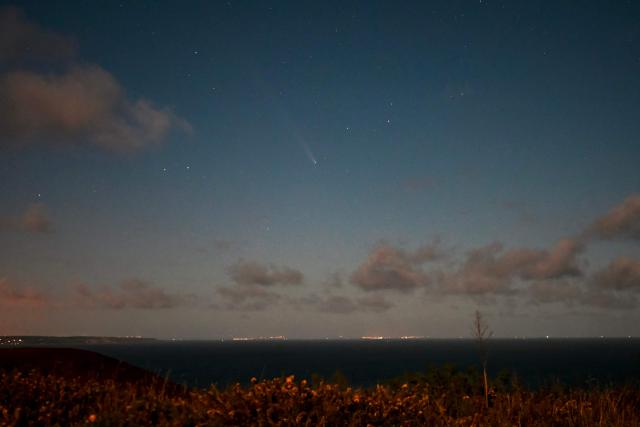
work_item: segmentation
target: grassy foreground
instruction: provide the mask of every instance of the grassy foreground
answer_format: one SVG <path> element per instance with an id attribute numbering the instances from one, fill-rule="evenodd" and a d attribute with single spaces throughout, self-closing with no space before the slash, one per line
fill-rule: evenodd
<path id="1" fill-rule="evenodd" d="M 261 381 L 253 379 L 248 386 L 235 385 L 222 390 L 212 387 L 206 390 L 168 387 L 161 381 L 122 382 L 109 379 L 67 378 L 50 373 L 45 374 L 35 370 L 24 372 L 14 370 L 0 372 L 0 425 L 161 425 L 184 426 L 208 425 L 215 426 L 249 425 L 264 426 L 453 426 L 640 426 L 640 390 L 636 387 L 610 389 L 529 391 L 515 387 L 506 387 L 492 395 L 490 408 L 486 408 L 481 388 L 467 376 L 456 374 L 422 380 L 365 389 L 357 389 L 321 382 L 312 386 L 305 380 L 297 381 L 292 377 Z"/>

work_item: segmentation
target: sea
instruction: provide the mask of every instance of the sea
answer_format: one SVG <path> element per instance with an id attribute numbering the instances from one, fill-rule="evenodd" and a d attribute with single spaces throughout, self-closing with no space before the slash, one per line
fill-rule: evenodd
<path id="1" fill-rule="evenodd" d="M 452 365 L 461 370 L 474 366 L 479 367 L 482 356 L 476 341 L 469 339 L 422 339 L 340 340 L 179 341 L 153 341 L 137 343 L 89 344 L 75 346 L 116 358 L 160 374 L 178 383 L 196 387 L 208 387 L 213 384 L 221 388 L 234 383 L 247 384 L 251 378 L 264 379 L 292 375 L 299 379 L 336 378 L 336 373 L 354 387 L 364 387 L 382 384 L 409 374 Z M 537 339 L 491 339 L 487 344 L 487 367 L 490 375 L 495 377 L 502 371 L 517 377 L 521 384 L 532 388 L 560 383 L 573 386 L 602 387 L 640 382 L 640 338 L 593 338 L 553 339 L 541 338 Z"/>

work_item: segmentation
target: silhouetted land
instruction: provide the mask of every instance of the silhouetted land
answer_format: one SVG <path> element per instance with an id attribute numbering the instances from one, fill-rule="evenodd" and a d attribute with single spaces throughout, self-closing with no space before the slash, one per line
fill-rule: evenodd
<path id="1" fill-rule="evenodd" d="M 11 348 L 7 349 L 0 349 L 0 369 L 6 372 L 10 371 L 27 372 L 35 370 L 44 375 L 50 375 L 68 379 L 77 378 L 84 380 L 112 380 L 120 382 L 145 382 L 150 383 L 163 382 L 164 379 L 146 370 L 95 352 L 77 349 L 59 348 Z"/>

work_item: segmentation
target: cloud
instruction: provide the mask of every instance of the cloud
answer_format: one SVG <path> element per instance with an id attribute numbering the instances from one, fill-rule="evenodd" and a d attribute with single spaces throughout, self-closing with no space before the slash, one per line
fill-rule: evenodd
<path id="1" fill-rule="evenodd" d="M 504 267 L 508 269 L 513 268 L 518 275 L 524 279 L 552 279 L 570 276 L 578 276 L 582 275 L 582 271 L 578 264 L 577 256 L 584 251 L 584 245 L 576 239 L 565 238 L 558 241 L 554 247 L 550 250 L 542 250 L 518 249 L 507 252 L 503 257 Z"/>
<path id="2" fill-rule="evenodd" d="M 45 205 L 41 203 L 37 203 L 30 205 L 24 214 L 21 221 L 23 229 L 30 232 L 46 233 L 52 231 L 52 226 L 47 214 Z"/>
<path id="3" fill-rule="evenodd" d="M 0 148 L 21 147 L 37 144 L 64 145 L 73 144 L 91 144 L 114 152 L 131 153 L 146 147 L 160 144 L 167 136 L 171 129 L 181 129 L 190 133 L 192 126 L 166 108 L 158 108 L 146 99 L 131 100 L 113 75 L 96 64 L 84 64 L 74 61 L 66 61 L 57 67 L 57 71 L 47 73 L 20 68 L 12 68 L 0 75 Z M 61 53 L 64 58 L 72 56 L 73 49 L 66 38 L 42 30 L 34 24 L 26 22 L 16 9 L 7 9 L 0 13 L 0 22 L 8 22 L 10 26 L 1 30 L 7 39 L 0 44 L 0 56 L 13 59 L 26 51 L 30 59 L 35 59 L 39 55 L 47 56 L 50 51 Z"/>
<path id="4" fill-rule="evenodd" d="M 512 213 L 515 214 L 519 222 L 523 224 L 533 224 L 539 221 L 538 219 L 529 206 L 525 203 L 513 200 L 508 200 L 498 204 L 499 207 L 503 208 Z"/>
<path id="5" fill-rule="evenodd" d="M 567 277 L 576 277 L 583 274 L 578 264 L 577 256 L 584 250 L 584 246 L 577 239 L 562 239 L 550 250 L 540 250 L 525 248 L 518 248 L 505 251 L 500 241 L 468 251 L 465 259 L 460 267 L 452 272 L 441 271 L 437 273 L 438 282 L 443 293 L 452 293 L 478 295 L 487 294 L 508 294 L 516 292 L 514 286 L 516 278 L 523 281 L 560 279 Z"/>
<path id="6" fill-rule="evenodd" d="M 595 237 L 608 240 L 615 239 L 629 239 L 640 240 L 640 194 L 632 194 L 625 199 L 621 204 L 614 207 L 607 213 L 595 221 L 586 231 L 586 235 L 590 237 Z"/>
<path id="7" fill-rule="evenodd" d="M 610 262 L 606 267 L 587 278 L 580 283 L 574 281 L 562 280 L 539 282 L 534 283 L 529 289 L 534 302 L 541 303 L 563 302 L 567 305 L 580 305 L 608 309 L 632 309 L 636 307 L 640 293 L 640 261 L 625 257 L 620 257 Z"/>
<path id="8" fill-rule="evenodd" d="M 478 301 L 495 301 L 495 297 L 526 298 L 536 304 L 557 303 L 615 309 L 626 309 L 636 307 L 640 298 L 640 261 L 624 257 L 614 260 L 604 269 L 589 275 L 586 270 L 586 262 L 580 258 L 593 239 L 640 239 L 640 195 L 632 194 L 621 203 L 599 218 L 577 236 L 560 239 L 550 248 L 540 249 L 524 247 L 507 249 L 500 241 L 470 249 L 456 262 L 447 255 L 445 263 L 438 263 L 445 258 L 437 244 L 425 246 L 415 251 L 409 251 L 383 242 L 374 247 L 364 262 L 351 274 L 350 282 L 365 291 L 394 290 L 407 293 L 422 287 L 429 295 L 438 296 L 454 295 L 471 297 Z M 426 262 L 433 262 L 425 267 Z M 345 302 L 341 307 L 348 307 Z"/>
<path id="9" fill-rule="evenodd" d="M 344 284 L 343 273 L 340 271 L 335 271 L 331 273 L 330 273 L 324 283 L 324 286 L 328 288 L 342 288 Z"/>
<path id="10" fill-rule="evenodd" d="M 26 307 L 42 307 L 50 304 L 49 298 L 40 292 L 30 287 L 19 287 L 11 283 L 5 278 L 0 278 L 0 305 L 6 308 L 17 307 L 23 308 Z"/>
<path id="11" fill-rule="evenodd" d="M 322 297 L 314 294 L 304 297 L 297 301 L 298 305 L 305 308 L 310 307 L 315 310 L 323 313 L 346 314 L 352 313 L 358 310 L 357 304 L 349 298 L 342 296 L 336 296 L 334 295 L 326 297 Z"/>
<path id="12" fill-rule="evenodd" d="M 77 47 L 74 39 L 64 36 L 45 30 L 36 24 L 27 21 L 22 11 L 14 7 L 1 7 L 0 12 L 0 63 L 19 63 L 27 61 L 44 61 L 66 59 L 74 57 Z"/>
<path id="13" fill-rule="evenodd" d="M 238 243 L 230 240 L 220 239 L 214 239 L 213 244 L 214 248 L 218 251 L 223 252 L 228 252 L 232 250 L 237 248 L 239 245 Z"/>
<path id="14" fill-rule="evenodd" d="M 21 231 L 33 233 L 47 233 L 51 232 L 53 228 L 51 222 L 48 218 L 45 205 L 41 203 L 32 203 L 20 217 L 0 217 L 0 231 Z"/>
<path id="15" fill-rule="evenodd" d="M 358 306 L 362 309 L 366 311 L 379 312 L 383 312 L 388 310 L 393 307 L 393 304 L 380 295 L 372 295 L 362 298 L 357 299 Z"/>
<path id="16" fill-rule="evenodd" d="M 366 261 L 361 264 L 350 276 L 350 282 L 366 291 L 391 290 L 402 292 L 410 292 L 417 288 L 426 286 L 431 282 L 431 278 L 422 270 L 421 265 L 427 262 L 439 259 L 444 256 L 437 241 L 430 245 L 424 246 L 412 252 L 396 247 L 384 242 L 379 243 L 371 250 Z"/>
<path id="17" fill-rule="evenodd" d="M 619 291 L 627 291 L 640 292 L 640 261 L 625 257 L 619 257 L 611 262 L 608 266 L 594 275 L 593 280 L 593 284 L 596 288 L 601 289 Z"/>
<path id="18" fill-rule="evenodd" d="M 578 284 L 572 281 L 564 280 L 552 280 L 546 281 L 534 282 L 529 288 L 531 296 L 534 302 L 539 303 L 551 303 L 562 302 L 568 305 L 572 305 L 579 302 L 584 299 L 584 291 Z"/>
<path id="19" fill-rule="evenodd" d="M 316 294 L 312 294 L 293 301 L 296 306 L 305 308 L 308 307 L 316 311 L 324 313 L 343 314 L 350 314 L 356 312 L 382 312 L 390 309 L 393 305 L 385 299 L 379 295 L 375 295 L 364 298 L 356 299 L 355 300 L 345 296 L 337 295 L 320 296 Z"/>
<path id="20" fill-rule="evenodd" d="M 190 305 L 194 300 L 193 295 L 182 295 L 169 293 L 162 289 L 148 282 L 138 279 L 131 279 L 123 282 L 117 287 L 104 287 L 94 290 L 84 284 L 73 286 L 71 294 L 49 296 L 31 287 L 25 286 L 20 287 L 10 282 L 5 278 L 0 278 L 0 306 L 5 308 L 18 307 L 22 308 L 29 307 L 43 307 L 72 309 L 77 308 L 108 309 L 119 310 L 128 308 L 139 309 L 167 309 Z"/>
<path id="21" fill-rule="evenodd" d="M 578 302 L 583 305 L 604 309 L 613 309 L 626 310 L 635 309 L 638 304 L 637 297 L 634 295 L 625 295 L 618 293 L 605 291 L 597 289 L 590 289 L 582 294 Z"/>
<path id="22" fill-rule="evenodd" d="M 213 305 L 228 310 L 255 311 L 262 310 L 275 305 L 283 301 L 284 297 L 268 288 L 277 286 L 298 286 L 302 284 L 305 276 L 299 270 L 284 266 L 280 267 L 272 265 L 268 266 L 252 261 L 239 261 L 226 270 L 235 286 L 221 287 L 216 290 L 217 294 L 223 301 L 222 305 Z"/>
<path id="23" fill-rule="evenodd" d="M 404 191 L 409 192 L 421 192 L 427 190 L 434 189 L 436 182 L 433 177 L 425 176 L 411 178 L 404 181 L 401 186 Z"/>
<path id="24" fill-rule="evenodd" d="M 222 298 L 223 302 L 222 308 L 229 310 L 250 311 L 260 311 L 279 303 L 282 299 L 282 296 L 276 293 L 259 286 L 253 286 L 231 287 L 222 287 L 217 289 L 217 294 Z"/>
<path id="25" fill-rule="evenodd" d="M 303 284 L 304 276 L 301 271 L 287 267 L 265 266 L 256 262 L 244 261 L 240 261 L 228 268 L 228 273 L 231 278 L 236 284 L 244 286 L 254 286 L 297 285 Z"/>
<path id="26" fill-rule="evenodd" d="M 76 305 L 83 307 L 95 308 L 116 309 L 134 308 L 135 309 L 168 309 L 186 305 L 192 300 L 190 296 L 181 295 L 168 293 L 162 289 L 148 282 L 138 279 L 130 279 L 120 284 L 117 288 L 107 287 L 103 287 L 98 290 L 92 290 L 88 286 L 81 284 L 75 287 Z"/>
<path id="27" fill-rule="evenodd" d="M 455 271 L 440 271 L 436 274 L 439 290 L 445 293 L 456 293 L 476 295 L 491 293 L 508 293 L 511 289 L 512 271 L 501 259 L 500 254 L 503 249 L 503 245 L 497 241 L 488 245 L 468 251 L 464 263 Z"/>
<path id="28" fill-rule="evenodd" d="M 163 141 L 171 128 L 178 127 L 189 130 L 190 126 L 167 109 L 157 109 L 149 101 L 142 99 L 133 102 L 127 98 L 124 90 L 110 73 L 95 65 L 72 66 L 65 73 L 44 75 L 28 71 L 12 71 L 0 77 L 0 136 L 5 145 L 26 145 L 34 143 L 69 144 L 87 142 L 116 152 L 132 152 L 150 145 L 156 145 Z"/>

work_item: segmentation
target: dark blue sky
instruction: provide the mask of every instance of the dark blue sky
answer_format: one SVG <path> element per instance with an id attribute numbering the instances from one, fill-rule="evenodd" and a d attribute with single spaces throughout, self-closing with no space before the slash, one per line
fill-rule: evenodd
<path id="1" fill-rule="evenodd" d="M 634 335 L 639 318 L 636 310 L 640 291 L 640 79 L 640 5 L 636 2 L 507 2 L 484 0 L 463 2 L 161 2 L 1 2 L 0 57 L 0 257 L 0 329 L 10 333 L 137 335 L 195 337 L 282 335 L 297 337 L 381 335 L 466 336 L 474 309 L 484 311 L 498 335 Z"/>

